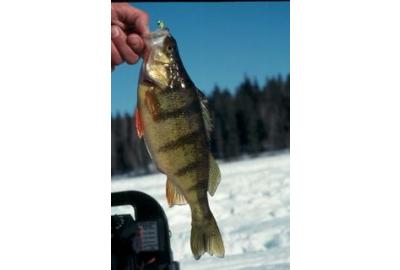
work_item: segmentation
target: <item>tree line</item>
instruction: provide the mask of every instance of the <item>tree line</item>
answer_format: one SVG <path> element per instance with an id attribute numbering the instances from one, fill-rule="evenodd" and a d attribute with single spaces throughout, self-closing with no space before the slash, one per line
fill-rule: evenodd
<path id="1" fill-rule="evenodd" d="M 246 154 L 253 156 L 263 152 L 290 148 L 290 75 L 283 78 L 279 75 L 269 78 L 263 86 L 259 86 L 258 82 L 245 77 L 243 81 L 235 91 L 231 91 L 215 86 L 208 98 L 208 106 L 213 124 L 210 143 L 211 151 L 217 159 L 231 160 Z M 133 172 L 137 174 L 145 174 L 155 171 L 155 167 L 142 140 L 137 137 L 133 115 L 127 114 L 122 115 L 118 113 L 111 118 L 111 174 L 115 175 Z"/>

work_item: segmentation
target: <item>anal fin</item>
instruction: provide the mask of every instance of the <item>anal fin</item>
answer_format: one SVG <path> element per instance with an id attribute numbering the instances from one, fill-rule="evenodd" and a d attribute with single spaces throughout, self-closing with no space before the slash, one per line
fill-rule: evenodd
<path id="1" fill-rule="evenodd" d="M 214 195 L 219 184 L 221 179 L 221 176 L 220 171 L 218 165 L 215 160 L 213 156 L 210 153 L 209 158 L 209 174 L 208 191 L 211 196 L 213 196 Z"/>
<path id="2" fill-rule="evenodd" d="M 158 118 L 158 117 L 160 113 L 160 104 L 156 95 L 154 92 L 155 91 L 147 91 L 145 95 L 145 105 L 147 109 L 150 113 L 154 121 L 155 120 Z"/>
<path id="3" fill-rule="evenodd" d="M 166 194 L 169 207 L 171 207 L 174 205 L 183 205 L 187 203 L 186 199 L 184 197 L 179 191 L 175 185 L 170 177 L 167 178 L 166 189 Z"/>

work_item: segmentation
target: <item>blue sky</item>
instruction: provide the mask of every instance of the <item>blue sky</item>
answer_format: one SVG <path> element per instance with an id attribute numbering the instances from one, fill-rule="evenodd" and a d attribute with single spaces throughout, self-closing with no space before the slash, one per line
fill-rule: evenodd
<path id="1" fill-rule="evenodd" d="M 234 91 L 246 75 L 251 78 L 256 78 L 262 86 L 267 77 L 279 74 L 285 75 L 290 72 L 290 15 L 289 2 L 261 2 L 243 3 L 231 2 L 233 3 L 137 3 L 133 5 L 147 12 L 150 17 L 150 29 L 155 31 L 157 20 L 163 20 L 177 41 L 181 57 L 186 69 L 197 87 L 207 94 L 211 92 L 215 85 Z M 134 65 L 121 64 L 112 73 L 112 113 L 132 113 L 136 105 L 136 93 L 141 61 Z"/>

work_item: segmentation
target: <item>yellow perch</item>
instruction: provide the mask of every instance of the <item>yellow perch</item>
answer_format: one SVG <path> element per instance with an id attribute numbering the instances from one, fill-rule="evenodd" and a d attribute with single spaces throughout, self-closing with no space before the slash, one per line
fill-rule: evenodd
<path id="1" fill-rule="evenodd" d="M 167 28 L 162 27 L 158 30 L 145 36 L 146 50 L 138 88 L 138 104 L 135 116 L 137 130 L 139 137 L 143 136 L 147 147 L 158 169 L 163 173 L 167 175 L 166 194 L 169 206 L 180 205 L 188 203 L 191 209 L 192 216 L 191 249 L 195 259 L 199 259 L 205 252 L 222 258 L 225 252 L 220 232 L 209 206 L 207 191 L 213 197 L 221 178 L 218 166 L 211 154 L 209 148 L 209 135 L 211 127 L 210 118 L 206 106 L 205 96 L 196 87 L 186 72 L 179 55 L 176 42 Z"/>

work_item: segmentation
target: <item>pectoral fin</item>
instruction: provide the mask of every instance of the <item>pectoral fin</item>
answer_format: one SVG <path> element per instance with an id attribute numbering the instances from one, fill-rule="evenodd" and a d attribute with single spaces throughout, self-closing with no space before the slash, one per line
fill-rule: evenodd
<path id="1" fill-rule="evenodd" d="M 143 126 L 142 121 L 141 119 L 139 110 L 136 107 L 135 116 L 135 122 L 137 134 L 137 135 L 140 139 L 142 137 L 144 133 L 143 132 Z"/>
<path id="2" fill-rule="evenodd" d="M 187 203 L 186 200 L 182 194 L 180 193 L 170 177 L 167 178 L 166 189 L 166 194 L 169 207 L 171 207 L 174 205 L 183 205 Z"/>
<path id="3" fill-rule="evenodd" d="M 158 100 L 156 96 L 153 91 L 147 91 L 145 95 L 145 104 L 147 109 L 150 113 L 152 116 L 153 120 L 155 120 L 158 118 L 160 111 L 160 105 Z"/>
<path id="4" fill-rule="evenodd" d="M 209 158 L 209 174 L 208 191 L 211 196 L 213 196 L 214 195 L 219 184 L 221 179 L 221 176 L 220 171 L 218 165 L 212 155 L 210 153 Z"/>

